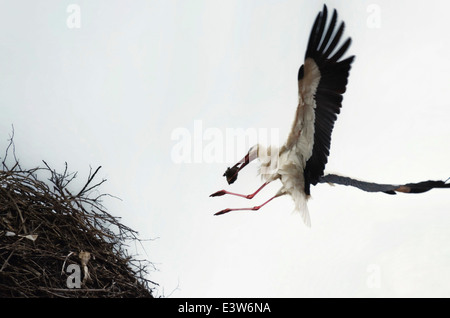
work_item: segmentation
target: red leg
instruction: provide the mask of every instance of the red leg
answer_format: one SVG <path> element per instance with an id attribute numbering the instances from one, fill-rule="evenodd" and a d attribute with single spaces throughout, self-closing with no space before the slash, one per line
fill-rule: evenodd
<path id="1" fill-rule="evenodd" d="M 266 186 L 269 182 L 265 182 L 262 186 L 253 193 L 248 195 L 246 195 L 230 192 L 225 190 L 221 190 L 214 193 L 210 195 L 210 197 L 221 196 L 227 194 L 238 196 L 249 199 L 252 199 L 260 190 Z"/>
<path id="2" fill-rule="evenodd" d="M 258 206 L 255 206 L 251 208 L 231 208 L 233 209 L 228 208 L 220 211 L 214 214 L 215 215 L 221 215 L 229 212 L 236 211 L 256 211 L 258 210 L 265 205 L 275 198 L 279 196 L 280 195 L 276 195 L 274 196 L 262 204 Z"/>

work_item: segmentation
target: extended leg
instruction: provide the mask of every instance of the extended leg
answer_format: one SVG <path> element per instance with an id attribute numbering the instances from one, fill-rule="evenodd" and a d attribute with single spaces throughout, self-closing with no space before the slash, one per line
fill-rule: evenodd
<path id="1" fill-rule="evenodd" d="M 281 195 L 279 194 L 277 194 L 262 204 L 258 206 L 256 206 L 249 208 L 228 208 L 220 211 L 214 214 L 215 215 L 221 215 L 229 212 L 236 211 L 256 211 L 258 210 L 265 205 L 275 198 Z"/>
<path id="2" fill-rule="evenodd" d="M 238 196 L 249 199 L 252 199 L 260 190 L 266 186 L 269 182 L 265 182 L 264 184 L 253 193 L 248 195 L 246 195 L 230 192 L 225 190 L 221 190 L 214 193 L 210 195 L 210 197 L 221 196 L 227 194 Z"/>

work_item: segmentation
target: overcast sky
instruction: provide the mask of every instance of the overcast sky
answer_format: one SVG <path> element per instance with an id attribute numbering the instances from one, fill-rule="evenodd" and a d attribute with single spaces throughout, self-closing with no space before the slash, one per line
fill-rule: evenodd
<path id="1" fill-rule="evenodd" d="M 92 167 L 102 166 L 100 176 L 108 179 L 101 189 L 122 199 L 105 201 L 111 214 L 122 217 L 122 222 L 139 232 L 142 239 L 156 239 L 145 243 L 145 255 L 158 268 L 149 277 L 160 284 L 157 295 L 177 297 L 450 297 L 450 192 L 440 189 L 419 195 L 370 194 L 355 189 L 323 184 L 313 187 L 309 208 L 312 224 L 311 230 L 303 224 L 289 196 L 278 198 L 258 212 L 237 212 L 217 217 L 212 214 L 227 207 L 250 207 L 261 203 L 276 193 L 281 184 L 273 182 L 251 201 L 236 197 L 207 197 L 221 188 L 248 195 L 262 185 L 254 164 L 242 171 L 237 182 L 230 187 L 222 176 L 226 168 L 244 155 L 253 137 L 280 144 L 289 132 L 297 104 L 297 71 L 302 62 L 312 23 L 324 2 L 291 0 L 225 1 L 208 0 L 148 1 L 27 1 L 1 1 L 0 20 L 0 147 L 5 148 L 14 124 L 16 151 L 23 167 L 36 167 L 43 159 L 56 169 L 62 169 L 66 161 L 72 171 L 79 171 L 79 185 Z M 346 23 L 345 35 L 353 39 L 348 54 L 356 55 L 340 115 L 333 131 L 331 152 L 326 170 L 365 180 L 384 183 L 400 183 L 450 178 L 450 92 L 449 88 L 450 56 L 448 1 L 345 1 L 326 1 Z"/>

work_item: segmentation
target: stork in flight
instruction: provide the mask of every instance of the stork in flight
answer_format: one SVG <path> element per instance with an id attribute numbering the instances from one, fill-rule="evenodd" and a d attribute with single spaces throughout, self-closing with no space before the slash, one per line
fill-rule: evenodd
<path id="1" fill-rule="evenodd" d="M 295 203 L 295 210 L 300 212 L 306 225 L 310 226 L 310 219 L 306 203 L 310 196 L 310 186 L 319 183 L 332 183 L 353 186 L 368 192 L 383 192 L 389 194 L 396 194 L 396 192 L 413 193 L 422 193 L 434 188 L 450 188 L 450 184 L 443 181 L 427 181 L 401 185 L 381 184 L 365 182 L 333 174 L 323 175 L 329 153 L 332 129 L 342 106 L 343 95 L 346 90 L 347 80 L 354 56 L 342 59 L 351 43 L 351 39 L 347 38 L 343 44 L 339 44 L 344 30 L 344 21 L 336 28 L 338 11 L 334 10 L 330 21 L 327 26 L 327 8 L 325 4 L 323 10 L 318 13 L 311 31 L 305 56 L 304 64 L 299 68 L 298 77 L 299 101 L 291 131 L 285 143 L 278 149 L 272 146 L 266 148 L 258 144 L 250 148 L 246 156 L 232 167 L 227 169 L 224 175 L 230 185 L 236 181 L 238 174 L 248 163 L 255 159 L 260 159 L 260 174 L 265 182 L 253 194 L 245 195 L 222 190 L 209 195 L 213 197 L 228 194 L 251 199 L 263 188 L 268 184 L 277 179 L 281 181 L 282 186 L 276 194 L 261 205 L 248 208 L 230 208 L 219 211 L 214 215 L 221 215 L 232 211 L 257 210 L 275 198 L 285 195 L 290 195 Z"/>

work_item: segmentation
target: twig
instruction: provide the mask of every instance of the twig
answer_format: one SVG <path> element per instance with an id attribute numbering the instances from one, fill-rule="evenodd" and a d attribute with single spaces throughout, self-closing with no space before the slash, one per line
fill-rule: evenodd
<path id="1" fill-rule="evenodd" d="M 104 179 L 99 183 L 93 186 L 86 190 L 86 189 L 91 182 L 94 178 L 97 173 L 101 167 L 100 165 L 91 176 L 91 172 L 92 170 L 91 168 L 87 183 L 85 185 L 76 196 L 77 197 L 81 196 L 84 193 L 96 187 L 97 187 L 102 184 L 102 183 L 106 181 L 106 179 Z"/>

